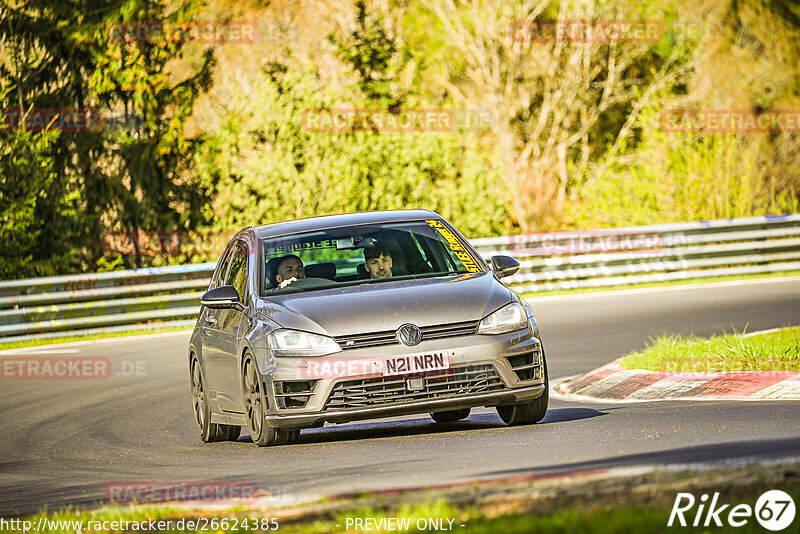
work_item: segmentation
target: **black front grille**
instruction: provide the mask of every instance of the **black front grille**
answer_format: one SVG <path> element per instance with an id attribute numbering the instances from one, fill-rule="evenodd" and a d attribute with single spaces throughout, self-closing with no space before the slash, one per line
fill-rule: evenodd
<path id="1" fill-rule="evenodd" d="M 413 375 L 382 377 L 343 381 L 336 385 L 325 405 L 324 410 L 349 410 L 382 406 L 434 399 L 446 398 L 500 390 L 505 387 L 494 366 L 489 364 L 463 366 L 439 371 L 430 371 Z M 421 380 L 421 388 L 411 389 L 409 380 Z"/>
<path id="2" fill-rule="evenodd" d="M 529 353 L 507 357 L 508 361 L 520 381 L 538 379 L 541 377 L 540 358 L 540 352 L 536 350 Z"/>
<path id="3" fill-rule="evenodd" d="M 400 343 L 397 340 L 395 330 L 387 331 L 347 335 L 334 338 L 340 346 L 344 350 Z M 422 341 L 450 337 L 472 335 L 476 333 L 479 321 L 469 321 L 465 322 L 453 323 L 442 325 L 420 327 L 422 334 Z"/>

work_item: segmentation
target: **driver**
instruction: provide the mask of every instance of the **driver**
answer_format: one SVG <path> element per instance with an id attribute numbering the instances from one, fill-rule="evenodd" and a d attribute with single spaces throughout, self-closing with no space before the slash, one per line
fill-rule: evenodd
<path id="1" fill-rule="evenodd" d="M 278 289 L 282 289 L 291 283 L 300 279 L 305 278 L 305 272 L 302 260 L 296 255 L 291 254 L 283 257 L 277 268 L 276 280 L 278 283 Z"/>
<path id="2" fill-rule="evenodd" d="M 371 279 L 392 277 L 392 271 L 393 263 L 392 258 L 387 246 L 383 243 L 379 241 L 364 249 L 365 265 L 366 269 L 369 274 Z"/>

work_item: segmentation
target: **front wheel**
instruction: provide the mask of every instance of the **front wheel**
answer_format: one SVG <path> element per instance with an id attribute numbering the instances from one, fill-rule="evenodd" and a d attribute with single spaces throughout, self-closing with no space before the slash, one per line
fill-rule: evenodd
<path id="1" fill-rule="evenodd" d="M 198 428 L 200 435 L 202 441 L 206 443 L 224 441 L 235 441 L 240 435 L 241 427 L 237 426 L 211 423 L 210 407 L 207 401 L 205 383 L 201 366 L 197 357 L 193 355 L 190 364 L 191 390 L 195 422 Z"/>
<path id="2" fill-rule="evenodd" d="M 499 415 L 504 422 L 509 425 L 521 425 L 537 423 L 545 417 L 548 406 L 549 398 L 549 381 L 547 373 L 547 366 L 543 352 L 542 354 L 542 370 L 545 388 L 541 396 L 531 402 L 506 406 L 497 406 L 496 409 Z"/>
<path id="3" fill-rule="evenodd" d="M 268 403 L 264 389 L 255 360 L 250 353 L 246 353 L 243 367 L 243 392 L 245 415 L 251 439 L 260 447 L 293 443 L 299 438 L 300 430 L 283 430 L 270 427 L 265 420 Z"/>

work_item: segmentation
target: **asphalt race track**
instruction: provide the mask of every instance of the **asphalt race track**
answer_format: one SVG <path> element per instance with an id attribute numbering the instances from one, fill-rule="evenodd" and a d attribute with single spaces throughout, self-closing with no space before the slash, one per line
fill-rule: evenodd
<path id="1" fill-rule="evenodd" d="M 426 415 L 305 430 L 296 445 L 260 449 L 245 435 L 236 443 L 202 444 L 192 420 L 186 352 L 187 333 L 79 344 L 74 347 L 18 351 L 22 354 L 109 357 L 113 376 L 103 380 L 34 380 L 0 382 L 0 516 L 78 504 L 88 506 L 103 502 L 105 484 L 126 482 L 247 481 L 287 499 L 370 490 L 456 483 L 477 480 L 647 464 L 735 461 L 744 458 L 777 458 L 800 455 L 800 402 L 710 402 L 584 403 L 552 398 L 549 413 L 540 425 L 506 428 L 492 409 L 475 410 L 466 422 L 437 426 Z M 794 278 L 577 296 L 530 299 L 542 331 L 552 381 L 592 369 L 634 349 L 642 348 L 650 337 L 664 332 L 705 335 L 734 329 L 751 331 L 800 323 L 800 278 Z"/>

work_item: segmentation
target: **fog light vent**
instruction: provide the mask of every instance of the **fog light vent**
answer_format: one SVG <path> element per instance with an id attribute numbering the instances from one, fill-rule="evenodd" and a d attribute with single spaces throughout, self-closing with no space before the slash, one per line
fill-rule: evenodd
<path id="1" fill-rule="evenodd" d="M 279 408 L 285 409 L 288 408 L 304 408 L 313 394 L 314 387 L 317 381 L 313 380 L 311 381 L 278 381 L 274 382 L 276 400 Z"/>
<path id="2" fill-rule="evenodd" d="M 538 351 L 507 357 L 508 362 L 520 381 L 524 381 L 538 379 L 541 377 L 540 364 L 540 355 Z"/>

